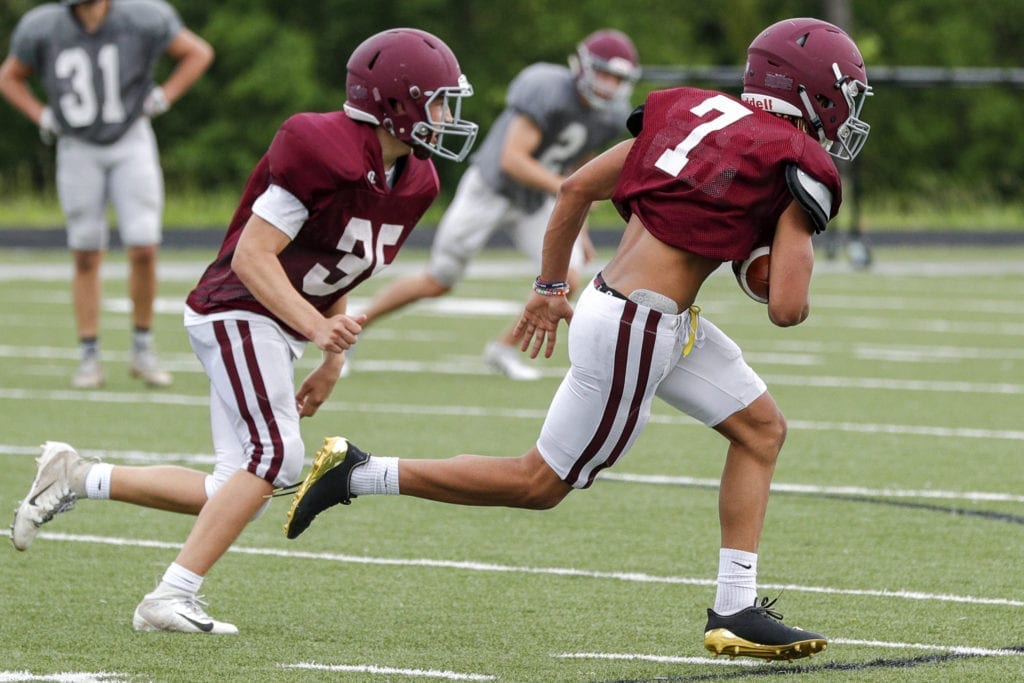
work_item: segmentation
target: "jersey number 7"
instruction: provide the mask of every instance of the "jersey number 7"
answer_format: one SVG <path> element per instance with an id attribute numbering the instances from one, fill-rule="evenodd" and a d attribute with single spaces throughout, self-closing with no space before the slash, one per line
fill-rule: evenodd
<path id="1" fill-rule="evenodd" d="M 753 113 L 748 107 L 726 96 L 719 94 L 705 100 L 689 110 L 694 114 L 701 117 L 712 111 L 719 112 L 717 116 L 695 127 L 675 148 L 665 150 L 654 165 L 659 169 L 674 177 L 678 176 L 689 161 L 689 154 L 704 138 Z"/>

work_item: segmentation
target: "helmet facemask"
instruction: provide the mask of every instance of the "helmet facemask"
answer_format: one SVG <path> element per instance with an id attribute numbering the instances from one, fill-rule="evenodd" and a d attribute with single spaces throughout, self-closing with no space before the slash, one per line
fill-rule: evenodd
<path id="1" fill-rule="evenodd" d="M 442 158 L 460 162 L 467 157 L 475 141 L 478 131 L 478 125 L 461 117 L 462 99 L 473 95 L 473 89 L 465 75 L 460 75 L 457 87 L 442 87 L 431 93 L 423 106 L 425 120 L 416 122 L 412 128 L 408 142 L 412 143 L 418 157 L 425 149 L 425 156 L 436 155 Z M 442 119 L 435 119 L 434 115 L 436 111 L 440 112 Z"/>
<path id="2" fill-rule="evenodd" d="M 834 141 L 826 137 L 820 114 L 836 105 L 824 97 L 820 97 L 813 103 L 804 87 L 800 86 L 798 91 L 805 110 L 804 117 L 811 126 L 825 150 L 840 160 L 853 160 L 864 146 L 870 131 L 870 125 L 859 118 L 865 99 L 873 94 L 871 87 L 862 81 L 843 75 L 838 64 L 832 63 L 832 70 L 836 77 L 835 87 L 844 99 L 849 113 L 848 118 L 836 129 Z"/>

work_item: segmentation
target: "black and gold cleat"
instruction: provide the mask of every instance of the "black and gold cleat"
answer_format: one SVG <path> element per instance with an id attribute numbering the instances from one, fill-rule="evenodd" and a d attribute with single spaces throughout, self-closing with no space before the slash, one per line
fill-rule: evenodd
<path id="1" fill-rule="evenodd" d="M 765 597 L 760 603 L 755 599 L 754 605 L 730 616 L 722 616 L 708 608 L 708 620 L 704 636 L 704 647 L 714 654 L 732 657 L 742 656 L 773 660 L 792 660 L 811 656 L 827 648 L 827 638 L 818 634 L 782 624 L 783 615 L 771 609 L 776 602 Z"/>
<path id="2" fill-rule="evenodd" d="M 287 538 L 294 539 L 302 533 L 319 513 L 328 508 L 338 504 L 348 505 L 355 496 L 350 493 L 351 474 L 354 469 L 365 464 L 370 456 L 342 437 L 329 437 L 324 439 L 324 446 L 315 456 L 311 470 L 297 488 L 283 528 Z"/>

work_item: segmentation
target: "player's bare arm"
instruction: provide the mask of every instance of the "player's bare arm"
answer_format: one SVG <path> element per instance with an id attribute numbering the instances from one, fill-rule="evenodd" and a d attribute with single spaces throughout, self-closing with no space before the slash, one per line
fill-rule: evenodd
<path id="1" fill-rule="evenodd" d="M 44 108 L 44 103 L 37 98 L 28 85 L 28 80 L 33 73 L 31 68 L 13 56 L 8 56 L 0 66 L 0 93 L 16 108 L 37 125 Z"/>
<path id="2" fill-rule="evenodd" d="M 527 116 L 520 114 L 513 118 L 508 129 L 501 155 L 501 170 L 518 183 L 530 187 L 552 194 L 556 194 L 564 177 L 546 167 L 532 156 L 542 143 L 543 133 L 536 123 Z"/>
<path id="3" fill-rule="evenodd" d="M 548 283 L 566 281 L 567 273 L 573 244 L 583 228 L 593 202 L 611 198 L 620 171 L 633 141 L 627 140 L 617 145 L 583 166 L 561 185 L 545 236 L 542 267 L 539 280 Z M 519 341 L 521 350 L 525 351 L 529 348 L 531 357 L 535 358 L 543 347 L 545 357 L 551 357 L 557 341 L 557 330 L 561 319 L 571 323 L 572 309 L 565 296 L 535 293 L 530 299 L 513 333 L 514 338 Z"/>
<path id="4" fill-rule="evenodd" d="M 329 398 L 339 378 L 344 359 L 344 354 L 324 350 L 321 364 L 311 371 L 301 384 L 296 393 L 296 406 L 300 417 L 309 417 L 315 415 L 321 405 Z M 345 295 L 327 311 L 326 317 L 331 318 L 345 314 L 347 307 L 347 295 Z"/>
<path id="5" fill-rule="evenodd" d="M 253 213 L 243 230 L 232 260 L 232 268 L 256 299 L 277 317 L 312 341 L 322 350 L 339 353 L 349 348 L 356 342 L 361 326 L 357 320 L 344 315 L 324 316 L 293 287 L 278 259 L 278 255 L 291 240 L 287 235 L 259 216 Z"/>
<path id="6" fill-rule="evenodd" d="M 176 66 L 168 78 L 161 86 L 167 99 L 168 106 L 178 100 L 206 71 L 214 59 L 214 51 L 211 45 L 198 35 L 186 28 L 182 28 L 170 43 L 166 51 L 167 55 L 176 61 Z"/>
<path id="7" fill-rule="evenodd" d="M 812 240 L 814 229 L 811 217 L 795 200 L 779 218 L 772 246 L 771 268 L 769 272 L 769 289 L 768 316 L 773 324 L 783 327 L 796 325 L 804 321 L 809 313 L 809 291 L 814 259 Z"/>

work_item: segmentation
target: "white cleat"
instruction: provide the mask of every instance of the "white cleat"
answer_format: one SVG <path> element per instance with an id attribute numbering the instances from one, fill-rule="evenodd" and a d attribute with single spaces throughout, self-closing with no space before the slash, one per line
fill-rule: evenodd
<path id="1" fill-rule="evenodd" d="M 78 389 L 96 389 L 102 387 L 105 382 L 104 374 L 98 358 L 96 357 L 82 359 L 78 367 L 72 376 L 71 381 L 71 387 Z"/>
<path id="2" fill-rule="evenodd" d="M 529 365 L 522 360 L 520 351 L 512 346 L 497 342 L 490 342 L 485 349 L 484 357 L 487 364 L 512 380 L 521 381 L 534 381 L 542 378 L 542 372 L 538 369 Z"/>
<path id="3" fill-rule="evenodd" d="M 150 387 L 169 387 L 173 382 L 171 374 L 160 365 L 155 353 L 151 350 L 133 352 L 130 367 L 130 376 L 140 379 Z"/>
<path id="4" fill-rule="evenodd" d="M 49 521 L 56 515 L 70 510 L 74 507 L 77 496 L 71 489 L 72 478 L 76 473 L 76 465 L 85 464 L 91 466 L 92 462 L 84 459 L 67 443 L 48 441 L 42 447 L 42 453 L 37 459 L 37 474 L 26 497 L 17 508 L 11 528 L 11 540 L 16 549 L 24 551 L 31 545 L 41 526 Z"/>
<path id="5" fill-rule="evenodd" d="M 235 625 L 214 620 L 203 609 L 206 605 L 201 596 L 184 593 L 172 593 L 161 595 L 151 593 L 144 597 L 135 610 L 133 618 L 133 628 L 137 631 L 149 632 L 156 631 L 164 631 L 218 635 L 234 635 L 239 632 Z"/>

